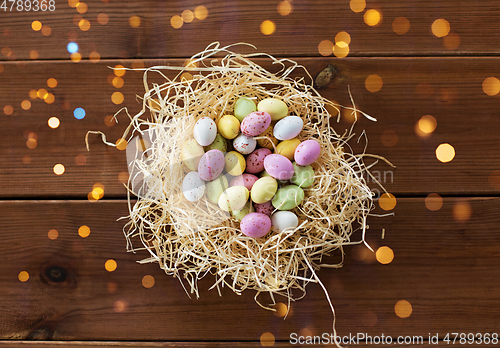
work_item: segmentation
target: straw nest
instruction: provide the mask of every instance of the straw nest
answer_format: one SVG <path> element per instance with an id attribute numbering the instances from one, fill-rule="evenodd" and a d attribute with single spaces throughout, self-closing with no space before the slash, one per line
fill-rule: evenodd
<path id="1" fill-rule="evenodd" d="M 212 288 L 228 287 L 238 294 L 249 289 L 256 290 L 255 299 L 260 306 L 272 310 L 276 295 L 286 296 L 288 302 L 304 297 L 306 285 L 311 282 L 320 283 L 328 298 L 328 293 L 315 272 L 322 267 L 340 267 L 341 263 L 325 264 L 325 257 L 337 252 L 343 256 L 342 246 L 364 242 L 368 214 L 374 208 L 373 195 L 364 178 L 370 169 L 363 162 L 364 154 L 353 155 L 347 142 L 352 138 L 352 132 L 337 134 L 330 124 L 331 116 L 326 108 L 339 110 L 340 106 L 324 98 L 314 89 L 311 77 L 304 68 L 292 60 L 275 58 L 265 54 L 237 54 L 215 43 L 191 58 L 188 66 L 160 66 L 144 69 L 145 94 L 141 97 L 143 108 L 136 116 L 130 116 L 131 122 L 124 137 L 129 141 L 127 152 L 136 154 L 129 161 L 131 175 L 129 183 L 129 215 L 124 229 L 129 251 L 147 250 L 151 256 L 139 262 L 157 262 L 166 273 L 179 279 L 188 294 L 199 296 L 197 281 L 211 273 L 215 279 Z M 231 114 L 236 100 L 243 95 L 257 101 L 269 97 L 281 99 L 288 105 L 289 114 L 303 117 L 304 127 L 299 136 L 300 140 L 315 139 L 321 144 L 321 156 L 313 165 L 315 180 L 312 187 L 305 189 L 305 197 L 302 204 L 293 210 L 299 218 L 299 227 L 279 233 L 272 231 L 264 237 L 256 239 L 244 236 L 239 229 L 239 222 L 204 198 L 194 203 L 187 201 L 182 194 L 182 181 L 188 170 L 181 163 L 180 153 L 181 144 L 192 137 L 194 122 L 207 115 L 216 121 L 225 114 Z M 272 73 L 251 60 L 258 57 L 270 60 L 279 72 Z M 149 83 L 151 73 L 162 76 L 163 83 Z M 257 297 L 262 293 L 270 293 L 270 303 L 265 304 Z M 143 139 L 140 143 L 132 141 L 137 134 Z M 292 71 L 296 76 L 298 69 L 302 78 L 291 78 Z M 371 118 L 353 107 L 351 111 Z M 357 240 L 350 239 L 357 230 Z"/>

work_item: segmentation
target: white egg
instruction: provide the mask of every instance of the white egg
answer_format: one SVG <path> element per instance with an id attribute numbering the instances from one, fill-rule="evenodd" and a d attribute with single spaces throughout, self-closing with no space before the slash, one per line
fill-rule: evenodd
<path id="1" fill-rule="evenodd" d="M 207 146 L 211 144 L 215 140 L 217 133 L 217 127 L 215 123 L 211 118 L 207 117 L 201 117 L 195 124 L 193 132 L 194 137 L 197 143 L 202 146 Z"/>
<path id="2" fill-rule="evenodd" d="M 196 202 L 203 197 L 205 190 L 205 183 L 200 177 L 198 171 L 191 171 L 184 177 L 182 185 L 182 190 L 184 195 L 186 199 L 192 202 Z"/>
<path id="3" fill-rule="evenodd" d="M 240 134 L 239 136 L 235 138 L 233 142 L 233 146 L 235 150 L 242 154 L 248 154 L 252 153 L 255 149 L 257 144 L 257 141 L 251 136 L 247 136 L 244 134 Z"/>
<path id="4" fill-rule="evenodd" d="M 279 232 L 281 232 L 287 229 L 295 229 L 298 225 L 298 217 L 293 212 L 287 211 L 278 211 L 271 216 L 272 228 L 273 229 Z"/>
<path id="5" fill-rule="evenodd" d="M 287 116 L 275 124 L 273 132 L 274 137 L 280 140 L 288 140 L 292 139 L 298 135 L 301 131 L 303 127 L 303 121 L 300 117 L 296 116 Z"/>

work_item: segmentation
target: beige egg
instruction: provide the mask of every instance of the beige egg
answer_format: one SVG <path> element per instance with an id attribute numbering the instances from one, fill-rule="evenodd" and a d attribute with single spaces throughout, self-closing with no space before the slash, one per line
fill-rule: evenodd
<path id="1" fill-rule="evenodd" d="M 278 186 L 276 179 L 270 176 L 266 176 L 256 181 L 252 187 L 251 192 L 251 199 L 254 203 L 261 204 L 271 200 L 276 193 Z"/>
<path id="2" fill-rule="evenodd" d="M 288 115 L 288 108 L 286 104 L 281 100 L 274 98 L 266 98 L 259 102 L 257 107 L 258 111 L 266 112 L 271 115 L 272 121 L 276 121 L 281 119 Z"/>

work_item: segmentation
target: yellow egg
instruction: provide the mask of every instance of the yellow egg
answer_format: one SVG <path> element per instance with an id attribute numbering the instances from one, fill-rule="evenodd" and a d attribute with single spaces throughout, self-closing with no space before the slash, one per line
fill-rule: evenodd
<path id="1" fill-rule="evenodd" d="M 294 139 L 286 140 L 279 143 L 276 148 L 278 154 L 285 156 L 287 158 L 292 161 L 294 160 L 294 154 L 296 149 L 300 143 L 301 143 L 299 139 L 295 138 Z"/>
<path id="2" fill-rule="evenodd" d="M 246 168 L 246 161 L 243 155 L 235 151 L 229 151 L 225 156 L 225 169 L 230 175 L 235 176 L 242 175 Z"/>
<path id="3" fill-rule="evenodd" d="M 271 124 L 263 133 L 258 136 L 259 138 L 262 137 L 266 137 L 270 139 L 263 138 L 257 140 L 258 145 L 261 147 L 267 148 L 273 151 L 274 150 L 273 143 L 274 145 L 278 144 L 278 139 L 275 138 L 273 134 L 273 127 Z"/>
<path id="4" fill-rule="evenodd" d="M 281 119 L 286 116 L 287 116 L 288 112 L 288 108 L 286 104 L 281 100 L 273 98 L 266 98 L 259 102 L 257 107 L 258 111 L 268 112 L 271 116 L 272 121 L 276 121 Z"/>
<path id="5" fill-rule="evenodd" d="M 182 144 L 181 153 L 181 161 L 192 171 L 198 171 L 198 164 L 201 158 L 204 154 L 204 150 L 202 146 L 197 143 L 195 139 L 191 139 L 186 141 Z"/>
<path id="6" fill-rule="evenodd" d="M 225 138 L 228 139 L 232 139 L 236 138 L 240 131 L 240 122 L 235 116 L 229 115 L 224 115 L 219 121 L 217 125 L 219 133 Z"/>
<path id="7" fill-rule="evenodd" d="M 249 192 L 247 188 L 243 186 L 233 186 L 226 189 L 222 194 L 219 199 L 218 204 L 221 209 L 228 212 L 237 211 L 242 210 L 247 202 L 249 197 Z"/>
<path id="8" fill-rule="evenodd" d="M 258 179 L 252 187 L 251 192 L 251 199 L 254 203 L 261 204 L 271 200 L 276 193 L 277 192 L 278 184 L 275 178 L 269 176 Z"/>

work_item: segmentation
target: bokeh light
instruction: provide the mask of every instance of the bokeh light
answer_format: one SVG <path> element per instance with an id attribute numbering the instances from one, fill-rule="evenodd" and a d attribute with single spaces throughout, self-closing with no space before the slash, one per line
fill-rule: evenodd
<path id="1" fill-rule="evenodd" d="M 78 44 L 74 42 L 69 42 L 67 45 L 67 50 L 70 54 L 78 52 L 79 48 Z"/>
<path id="2" fill-rule="evenodd" d="M 380 91 L 383 85 L 383 80 L 380 76 L 376 74 L 373 74 L 368 76 L 365 80 L 365 86 L 367 90 L 373 93 Z"/>
<path id="3" fill-rule="evenodd" d="M 388 264 L 392 262 L 394 258 L 394 253 L 392 249 L 386 246 L 382 246 L 377 249 L 376 254 L 376 258 L 379 263 L 384 264 Z"/>
<path id="4" fill-rule="evenodd" d="M 405 17 L 398 17 L 393 21 L 392 26 L 394 32 L 399 35 L 403 35 L 407 33 L 409 31 L 410 27 L 410 21 Z"/>
<path id="5" fill-rule="evenodd" d="M 122 93 L 118 92 L 114 92 L 111 97 L 112 102 L 117 105 L 123 103 L 124 99 L 124 95 Z"/>
<path id="6" fill-rule="evenodd" d="M 269 20 L 264 20 L 260 25 L 260 30 L 262 34 L 266 35 L 270 35 L 274 33 L 276 29 L 275 23 Z"/>
<path id="7" fill-rule="evenodd" d="M 270 347 L 274 345 L 275 341 L 275 337 L 272 333 L 268 332 L 264 332 L 260 337 L 260 342 L 262 346 L 266 347 Z"/>
<path id="8" fill-rule="evenodd" d="M 129 177 L 129 173 L 127 171 L 123 171 L 118 174 L 118 180 L 119 182 L 124 184 L 128 183 Z"/>
<path id="9" fill-rule="evenodd" d="M 29 110 L 31 107 L 31 102 L 28 100 L 23 100 L 21 103 L 21 108 L 24 110 Z"/>
<path id="10" fill-rule="evenodd" d="M 148 288 L 150 288 L 154 286 L 155 282 L 155 278 L 153 276 L 149 275 L 145 275 L 142 279 L 142 283 L 143 287 Z"/>
<path id="11" fill-rule="evenodd" d="M 446 49 L 452 50 L 457 49 L 460 45 L 461 41 L 460 37 L 457 33 L 453 32 L 450 32 L 448 35 L 443 38 L 443 44 Z"/>
<path id="12" fill-rule="evenodd" d="M 390 210 L 394 209 L 397 203 L 397 200 L 395 196 L 390 193 L 385 193 L 381 195 L 379 199 L 379 205 L 382 209 L 387 211 Z"/>
<path id="13" fill-rule="evenodd" d="M 374 9 L 369 9 L 371 10 L 366 11 L 364 15 L 364 20 L 367 25 L 372 26 L 376 26 L 380 24 L 382 17 L 379 11 L 378 11 Z"/>
<path id="14" fill-rule="evenodd" d="M 441 209 L 443 205 L 443 199 L 439 194 L 435 193 L 430 193 L 425 199 L 425 205 L 428 210 L 433 211 L 437 211 Z"/>
<path id="15" fill-rule="evenodd" d="M 58 83 L 56 79 L 54 78 L 49 78 L 47 81 L 47 83 L 48 87 L 53 88 L 55 88 L 56 87 Z"/>
<path id="16" fill-rule="evenodd" d="M 85 19 L 81 19 L 83 20 L 80 20 L 78 25 L 81 30 L 83 31 L 87 31 L 89 30 L 91 26 L 89 21 Z"/>
<path id="17" fill-rule="evenodd" d="M 49 26 L 45 25 L 44 25 L 41 30 L 43 36 L 50 36 L 52 32 L 52 30 Z"/>
<path id="18" fill-rule="evenodd" d="M 141 69 L 145 67 L 144 62 L 140 59 L 135 59 L 132 63 L 131 65 L 133 69 Z"/>
<path id="19" fill-rule="evenodd" d="M 97 17 L 97 19 L 98 23 L 102 25 L 106 25 L 109 21 L 109 16 L 105 13 L 99 13 Z"/>
<path id="20" fill-rule="evenodd" d="M 100 60 L 100 54 L 98 52 L 94 51 L 93 51 L 89 54 L 89 58 L 90 62 L 95 63 L 99 62 Z"/>
<path id="21" fill-rule="evenodd" d="M 381 135 L 381 141 L 383 145 L 387 147 L 391 147 L 395 146 L 398 142 L 399 139 L 397 134 L 395 131 L 391 130 L 385 130 Z"/>
<path id="22" fill-rule="evenodd" d="M 447 143 L 444 143 L 439 145 L 436 149 L 436 158 L 440 161 L 444 163 L 445 163 L 449 162 L 453 160 L 455 156 L 455 150 L 453 146 Z"/>
<path id="23" fill-rule="evenodd" d="M 281 318 L 285 317 L 285 316 L 287 313 L 288 308 L 286 304 L 279 302 L 275 305 L 273 306 L 276 311 L 275 310 L 274 315 Z"/>
<path id="24" fill-rule="evenodd" d="M 13 106 L 9 105 L 5 105 L 7 106 L 4 106 L 3 111 L 5 115 L 9 115 L 8 116 L 13 114 L 14 110 Z"/>
<path id="25" fill-rule="evenodd" d="M 48 91 L 46 89 L 42 88 L 37 91 L 37 95 L 39 99 L 45 99 L 48 93 Z"/>
<path id="26" fill-rule="evenodd" d="M 493 96 L 498 94 L 500 91 L 500 80 L 499 80 L 495 77 L 488 77 L 483 81 L 482 86 L 483 92 L 489 96 Z"/>
<path id="27" fill-rule="evenodd" d="M 181 15 L 181 17 L 184 23 L 191 23 L 194 19 L 195 15 L 194 14 L 191 10 L 184 10 Z"/>
<path id="28" fill-rule="evenodd" d="M 78 53 L 72 53 L 70 56 L 70 60 L 71 58 L 72 62 L 77 63 L 81 61 L 81 57 L 80 53 L 76 52 Z"/>
<path id="29" fill-rule="evenodd" d="M 444 19 L 438 19 L 433 22 L 433 23 L 431 27 L 432 32 L 435 36 L 439 38 L 444 37 L 450 32 L 450 25 L 448 21 Z"/>
<path id="30" fill-rule="evenodd" d="M 83 225 L 79 227 L 78 232 L 79 236 L 82 238 L 86 238 L 90 235 L 91 231 L 89 227 L 87 225 Z"/>
<path id="31" fill-rule="evenodd" d="M 31 138 L 26 141 L 26 146 L 30 149 L 35 149 L 37 146 L 37 140 L 33 138 Z"/>
<path id="32" fill-rule="evenodd" d="M 365 0 L 351 0 L 350 3 L 350 8 L 353 12 L 358 13 L 362 12 L 366 8 L 366 4 Z"/>
<path id="33" fill-rule="evenodd" d="M 206 7 L 201 5 L 195 8 L 194 13 L 195 17 L 199 20 L 203 20 L 207 18 L 208 14 L 208 11 Z"/>
<path id="34" fill-rule="evenodd" d="M 113 69 L 113 73 L 116 74 L 114 75 L 120 77 L 125 75 L 126 71 L 125 67 L 122 65 L 115 65 Z"/>
<path id="35" fill-rule="evenodd" d="M 30 59 L 33 59 L 34 60 L 39 58 L 39 52 L 36 50 L 30 50 L 29 55 Z"/>
<path id="36" fill-rule="evenodd" d="M 79 107 L 77 108 L 75 108 L 73 113 L 75 118 L 80 120 L 84 118 L 86 116 L 86 112 L 83 108 Z"/>
<path id="37" fill-rule="evenodd" d="M 79 0 L 68 0 L 68 3 L 70 7 L 75 8 L 76 8 L 77 4 L 78 6 Z"/>
<path id="38" fill-rule="evenodd" d="M 183 21 L 180 15 L 175 15 L 171 17 L 170 22 L 171 26 L 175 29 L 179 29 L 182 27 L 184 22 Z"/>
<path id="39" fill-rule="evenodd" d="M 104 122 L 106 126 L 110 127 L 116 124 L 116 120 L 113 115 L 108 115 L 104 117 Z"/>
<path id="40" fill-rule="evenodd" d="M 44 99 L 44 101 L 48 104 L 52 104 L 55 100 L 55 96 L 51 93 L 47 93 L 47 94 Z"/>
<path id="41" fill-rule="evenodd" d="M 55 164 L 53 168 L 53 172 L 57 175 L 61 175 L 65 172 L 65 168 L 64 165 L 60 164 Z"/>
<path id="42" fill-rule="evenodd" d="M 121 77 L 115 76 L 112 81 L 112 83 L 115 88 L 119 88 L 123 87 L 124 83 L 124 81 Z"/>
<path id="43" fill-rule="evenodd" d="M 57 230 L 55 229 L 50 229 L 48 232 L 48 238 L 52 240 L 56 240 L 58 238 L 59 234 Z"/>
<path id="44" fill-rule="evenodd" d="M 124 312 L 126 309 L 126 302 L 121 300 L 118 300 L 113 303 L 113 310 L 118 313 Z"/>
<path id="45" fill-rule="evenodd" d="M 337 44 L 335 44 L 333 48 L 333 52 L 336 57 L 338 58 L 342 58 L 346 57 L 349 53 L 349 47 L 348 45 L 344 45 L 340 46 Z"/>
<path id="46" fill-rule="evenodd" d="M 83 2 L 79 2 L 76 6 L 76 9 L 78 13 L 83 14 L 87 12 L 88 8 L 87 4 Z"/>
<path id="47" fill-rule="evenodd" d="M 21 271 L 18 275 L 18 280 L 22 282 L 25 282 L 29 280 L 29 273 L 25 271 Z"/>
<path id="48" fill-rule="evenodd" d="M 10 57 L 12 54 L 12 50 L 8 47 L 3 47 L 1 53 L 2 51 L 2 54 L 6 57 Z"/>
<path id="49" fill-rule="evenodd" d="M 285 16 L 289 15 L 292 11 L 292 6 L 290 2 L 288 1 L 280 1 L 277 6 L 277 11 L 281 16 Z"/>
<path id="50" fill-rule="evenodd" d="M 319 43 L 318 48 L 319 53 L 323 56 L 328 56 L 332 54 L 333 52 L 333 43 L 329 40 L 324 40 Z"/>
<path id="51" fill-rule="evenodd" d="M 465 222 L 469 220 L 471 216 L 472 212 L 472 209 L 470 203 L 465 201 L 461 201 L 463 202 L 457 202 L 453 207 L 453 217 L 456 221 L 461 222 Z"/>
<path id="52" fill-rule="evenodd" d="M 31 156 L 27 155 L 25 155 L 24 157 L 23 155 L 22 162 L 24 164 L 30 164 L 31 162 Z"/>
<path id="53" fill-rule="evenodd" d="M 108 272 L 112 272 L 116 270 L 117 269 L 117 265 L 116 261 L 112 259 L 108 259 L 105 263 L 105 268 Z"/>
<path id="54" fill-rule="evenodd" d="M 80 165 L 85 165 L 87 161 L 87 157 L 83 154 L 77 154 L 79 155 L 75 156 L 75 162 L 76 164 L 82 166 Z"/>
<path id="55" fill-rule="evenodd" d="M 338 46 L 343 47 L 347 46 L 349 45 L 351 41 L 351 37 L 350 36 L 347 32 L 343 31 L 340 31 L 335 37 L 335 41 Z"/>
<path id="56" fill-rule="evenodd" d="M 411 304 L 407 301 L 405 300 L 400 300 L 395 304 L 394 309 L 395 312 L 398 317 L 402 318 L 406 318 L 410 316 L 412 312 L 412 308 Z"/>
<path id="57" fill-rule="evenodd" d="M 437 122 L 435 118 L 433 116 L 429 115 L 425 115 L 420 118 L 418 122 L 418 127 L 420 131 L 426 134 L 429 134 L 433 132 L 437 127 Z"/>
<path id="58" fill-rule="evenodd" d="M 33 29 L 35 31 L 40 31 L 42 27 L 42 23 L 40 21 L 36 20 L 31 23 L 32 30 Z"/>
<path id="59" fill-rule="evenodd" d="M 141 20 L 139 16 L 135 15 L 134 15 L 130 17 L 129 18 L 129 24 L 132 28 L 136 28 L 140 26 Z"/>
<path id="60" fill-rule="evenodd" d="M 127 146 L 127 141 L 125 139 L 121 138 L 117 140 L 115 144 L 117 149 L 121 151 L 125 150 Z"/>
<path id="61" fill-rule="evenodd" d="M 34 100 L 37 99 L 38 99 L 37 90 L 35 89 L 33 89 L 29 91 L 29 95 L 30 99 Z"/>

